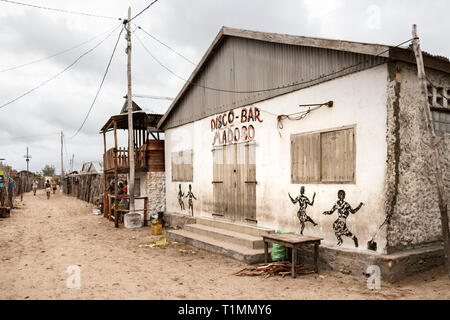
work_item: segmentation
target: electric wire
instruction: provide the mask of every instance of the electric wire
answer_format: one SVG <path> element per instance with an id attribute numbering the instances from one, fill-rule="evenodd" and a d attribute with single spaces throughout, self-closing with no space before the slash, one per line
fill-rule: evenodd
<path id="1" fill-rule="evenodd" d="M 278 115 L 277 118 L 277 128 L 281 138 L 281 131 L 284 127 L 282 123 L 282 121 L 286 119 L 291 120 L 301 120 L 308 116 L 311 112 L 315 111 L 328 104 L 329 103 L 326 103 L 315 106 L 314 108 L 308 108 L 308 110 L 303 111 L 287 115 Z"/>
<path id="2" fill-rule="evenodd" d="M 27 66 L 43 61 L 47 60 L 65 53 L 80 47 L 96 39 L 102 35 L 108 32 L 109 31 L 105 31 L 93 37 L 88 40 L 78 44 L 74 46 L 64 50 L 51 55 L 46 57 L 35 60 L 30 62 L 15 66 L 3 69 L 0 70 L 0 73 L 18 69 Z"/>
<path id="3" fill-rule="evenodd" d="M 107 19 L 122 20 L 122 18 L 118 18 L 109 16 L 94 14 L 92 14 L 84 12 L 74 11 L 62 9 L 47 7 L 36 5 L 14 1 L 6 0 L 0 0 L 0 1 L 8 3 L 13 4 L 40 9 L 51 11 L 53 11 L 63 13 L 75 14 L 80 15 L 92 17 L 102 18 Z"/>
<path id="4" fill-rule="evenodd" d="M 81 55 L 74 61 L 64 69 L 61 71 L 57 73 L 45 81 L 41 83 L 35 87 L 29 90 L 17 97 L 1 105 L 0 104 L 0 109 L 5 107 L 15 102 L 36 90 L 51 81 L 59 76 L 68 70 L 73 66 L 80 60 L 85 56 L 90 53 L 98 47 L 112 35 L 121 25 L 121 24 L 118 26 L 103 39 L 93 47 Z"/>
<path id="5" fill-rule="evenodd" d="M 152 2 L 146 7 L 133 17 L 131 18 L 129 22 L 130 22 L 135 19 L 144 12 L 148 9 L 155 3 L 159 0 L 155 0 Z"/>
<path id="6" fill-rule="evenodd" d="M 111 55 L 108 62 L 105 72 L 102 78 L 101 82 L 94 98 L 92 102 L 88 112 L 85 117 L 81 125 L 74 135 L 69 139 L 72 139 L 78 135 L 78 134 L 81 130 L 86 122 L 91 112 L 96 101 L 101 90 L 107 75 L 113 58 L 122 33 L 124 29 L 124 27 L 122 27 L 115 44 Z"/>
<path id="7" fill-rule="evenodd" d="M 139 29 L 154 40 L 156 41 L 170 50 L 188 62 L 195 66 L 198 65 L 192 61 L 188 58 L 171 47 L 155 37 L 155 36 L 152 35 L 140 26 L 136 25 L 138 29 Z"/>
<path id="8" fill-rule="evenodd" d="M 160 60 L 155 57 L 142 42 L 137 34 L 135 34 L 135 36 L 138 41 L 147 53 L 162 67 L 174 76 L 178 78 L 183 81 L 187 82 L 189 81 L 180 76 L 174 72 L 169 68 L 163 64 Z"/>
<path id="9" fill-rule="evenodd" d="M 292 84 L 283 85 L 276 87 L 269 88 L 256 90 L 240 91 L 217 88 L 207 86 L 196 83 L 188 80 L 180 76 L 166 66 L 150 52 L 151 51 L 147 48 L 136 34 L 136 37 L 144 49 L 158 64 L 169 72 L 176 77 L 191 85 L 199 87 L 213 91 L 229 93 L 242 94 L 250 94 L 254 93 L 267 92 L 279 90 L 307 84 L 329 77 L 343 72 L 347 70 L 351 69 L 368 62 L 375 57 L 377 57 L 391 50 L 393 47 L 389 47 L 389 48 L 368 59 L 346 67 L 328 74 L 322 75 L 316 78 L 304 81 L 297 82 L 293 82 Z M 412 38 L 395 46 L 395 47 L 399 47 L 415 39 L 416 38 Z"/>

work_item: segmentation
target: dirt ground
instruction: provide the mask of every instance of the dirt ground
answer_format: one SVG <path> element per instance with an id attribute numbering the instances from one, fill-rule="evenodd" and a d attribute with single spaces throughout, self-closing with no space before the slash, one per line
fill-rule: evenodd
<path id="1" fill-rule="evenodd" d="M 10 218 L 0 220 L 0 299 L 193 299 L 247 299 L 251 300 L 280 299 L 340 299 L 450 299 L 450 283 L 443 268 L 437 268 L 395 284 L 382 283 L 381 290 L 368 290 L 365 277 L 324 271 L 319 275 L 312 274 L 291 278 L 274 277 L 266 279 L 262 277 L 240 277 L 231 275 L 247 265 L 240 262 L 179 243 L 172 243 L 165 249 L 148 246 L 160 237 L 152 236 L 150 227 L 133 230 L 122 228 L 115 230 L 113 222 L 92 213 L 93 206 L 72 197 L 58 194 L 47 200 L 43 190 L 39 190 L 37 196 L 26 194 L 22 202 L 16 201 L 17 209 L 13 210 Z M 81 287 L 77 289 L 67 289 L 67 268 L 72 265 L 80 266 L 81 273 Z"/>

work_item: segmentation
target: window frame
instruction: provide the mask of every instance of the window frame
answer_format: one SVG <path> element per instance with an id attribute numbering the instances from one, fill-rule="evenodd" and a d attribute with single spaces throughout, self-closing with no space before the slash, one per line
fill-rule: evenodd
<path id="1" fill-rule="evenodd" d="M 357 138 L 357 125 L 355 124 L 344 126 L 306 132 L 293 134 L 290 135 L 290 156 L 291 184 L 308 184 L 337 185 L 352 185 L 356 184 L 356 178 L 357 146 L 356 142 Z M 347 130 L 352 128 L 353 132 L 353 179 L 348 181 L 322 181 L 322 134 L 332 132 L 344 130 Z M 319 181 L 311 182 L 313 181 L 294 181 L 293 170 L 293 156 L 292 143 L 295 138 L 301 136 L 308 135 L 312 135 L 314 134 L 319 134 L 320 165 L 319 166 L 320 176 Z"/>
<path id="2" fill-rule="evenodd" d="M 194 149 L 184 149 L 186 150 L 174 151 L 176 152 L 171 152 L 171 176 L 172 182 L 193 182 L 194 178 Z M 182 158 L 184 158 L 184 153 L 188 151 L 191 155 L 191 162 L 193 163 L 179 163 L 175 165 L 190 165 L 192 169 L 192 171 L 190 175 L 191 179 L 185 177 L 179 178 L 181 177 L 174 177 L 174 154 L 183 154 Z"/>

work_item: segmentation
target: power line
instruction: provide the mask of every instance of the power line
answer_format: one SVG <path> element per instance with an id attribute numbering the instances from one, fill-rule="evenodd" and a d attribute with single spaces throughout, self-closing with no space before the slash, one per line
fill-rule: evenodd
<path id="1" fill-rule="evenodd" d="M 185 79 L 174 72 L 169 68 L 159 61 L 148 49 L 143 43 L 140 39 L 136 33 L 135 36 L 136 38 L 145 50 L 159 65 L 165 69 L 170 73 L 176 77 L 183 81 L 187 82 L 189 81 Z M 197 84 L 191 83 L 192 84 L 196 85 Z"/>
<path id="2" fill-rule="evenodd" d="M 88 118 L 91 112 L 99 94 L 101 90 L 106 77 L 113 58 L 121 35 L 124 29 L 124 27 L 122 27 L 114 47 L 113 51 L 111 55 L 104 74 L 101 82 L 93 101 L 91 104 L 90 108 L 83 121 L 81 125 L 74 135 L 69 139 L 72 139 L 78 135 L 79 131 L 80 132 Z"/>
<path id="3" fill-rule="evenodd" d="M 136 18 L 148 9 L 155 3 L 159 0 L 155 0 L 152 2 L 146 7 L 133 17 L 130 20 L 130 22 Z"/>
<path id="4" fill-rule="evenodd" d="M 63 9 L 53 8 L 41 6 L 30 4 L 13 1 L 7 0 L 0 0 L 0 1 L 13 4 L 30 7 L 46 10 L 58 12 L 63 13 L 75 14 L 92 17 L 102 18 L 107 19 L 122 20 L 121 18 L 117 18 L 109 16 L 100 15 L 87 13 L 83 12 L 67 10 Z"/>
<path id="5" fill-rule="evenodd" d="M 46 60 L 47 60 L 70 51 L 90 42 L 104 34 L 109 31 L 105 31 L 93 37 L 88 40 L 69 48 L 51 55 L 46 57 L 42 58 L 23 64 L 3 69 L 0 70 L 0 73 L 18 69 L 27 66 Z"/>
<path id="6" fill-rule="evenodd" d="M 138 29 L 142 30 L 143 32 L 153 39 L 167 48 L 172 51 L 179 56 L 196 67 L 197 64 L 192 61 L 182 54 L 178 52 L 174 49 L 172 48 L 168 45 L 164 43 L 160 40 L 155 37 L 141 27 L 136 25 Z"/>
<path id="7" fill-rule="evenodd" d="M 391 47 L 385 50 L 370 58 L 350 66 L 344 68 L 316 78 L 308 80 L 280 86 L 276 87 L 256 90 L 243 91 L 239 91 L 217 88 L 202 85 L 188 80 L 180 76 L 170 69 L 157 59 L 143 43 L 140 39 L 137 35 L 135 35 L 139 42 L 145 50 L 158 64 L 169 72 L 176 77 L 182 80 L 191 85 L 199 87 L 213 91 L 229 93 L 244 94 L 258 93 L 263 92 L 274 91 L 293 87 L 310 83 L 344 72 L 345 71 L 351 69 L 368 62 L 375 57 L 377 57 L 391 50 Z M 398 47 L 407 43 L 415 39 L 412 38 L 395 46 Z"/>
<path id="8" fill-rule="evenodd" d="M 27 91 L 21 95 L 8 102 L 7 102 L 0 106 L 0 109 L 5 107 L 11 104 L 27 95 L 41 87 L 49 82 L 62 74 L 69 69 L 85 56 L 94 50 L 110 37 L 115 30 L 121 26 L 121 24 L 120 24 L 102 40 L 93 47 L 78 57 L 77 59 L 64 69 L 51 77 L 37 86 Z"/>

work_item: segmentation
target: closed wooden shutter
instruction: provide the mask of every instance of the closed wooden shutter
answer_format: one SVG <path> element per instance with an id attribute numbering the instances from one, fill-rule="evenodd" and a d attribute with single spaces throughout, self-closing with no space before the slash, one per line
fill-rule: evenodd
<path id="1" fill-rule="evenodd" d="M 249 221 L 256 222 L 256 187 L 257 183 L 256 178 L 256 144 L 249 144 L 245 146 L 245 162 L 243 170 L 244 172 L 243 176 L 245 180 L 244 183 L 244 216 L 245 220 Z"/>
<path id="2" fill-rule="evenodd" d="M 321 133 L 321 180 L 325 183 L 337 183 L 354 182 L 354 177 L 355 156 L 354 149 L 354 132 L 353 128 Z"/>
<path id="3" fill-rule="evenodd" d="M 295 135 L 291 137 L 291 180 L 293 184 L 310 183 L 316 183 L 320 182 L 320 133 L 315 133 L 311 134 L 307 134 Z"/>
<path id="4" fill-rule="evenodd" d="M 185 150 L 183 151 L 175 152 L 171 154 L 172 177 L 172 181 L 187 182 L 193 182 L 193 150 Z"/>
<path id="5" fill-rule="evenodd" d="M 257 183 L 256 179 L 255 144 L 233 144 L 213 149 L 213 179 L 214 199 L 213 214 L 222 216 L 231 221 L 247 221 L 256 222 L 256 187 Z"/>
<path id="6" fill-rule="evenodd" d="M 224 195 L 224 168 L 223 164 L 224 160 L 223 147 L 221 147 L 213 150 L 213 182 L 212 180 L 213 186 L 213 212 L 215 215 L 219 215 L 223 216 L 224 214 L 223 210 L 225 198 Z"/>

